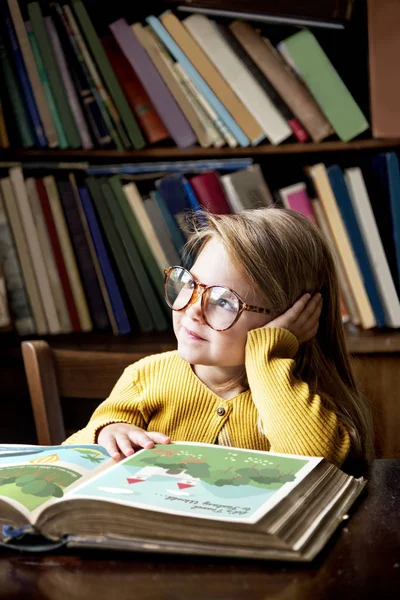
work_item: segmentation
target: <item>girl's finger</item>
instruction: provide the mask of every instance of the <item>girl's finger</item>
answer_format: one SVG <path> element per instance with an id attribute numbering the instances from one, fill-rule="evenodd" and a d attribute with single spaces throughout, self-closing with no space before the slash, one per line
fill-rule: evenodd
<path id="1" fill-rule="evenodd" d="M 285 316 L 288 319 L 292 322 L 296 322 L 304 310 L 311 297 L 310 293 L 305 294 L 298 300 L 286 311 Z"/>
<path id="2" fill-rule="evenodd" d="M 322 306 L 322 296 L 319 294 L 315 294 L 308 302 L 304 308 L 303 312 L 301 314 L 298 318 L 297 323 L 300 326 L 306 323 L 310 320 L 312 320 L 315 314 L 319 314 L 321 310 Z"/>
<path id="3" fill-rule="evenodd" d="M 133 447 L 130 439 L 127 434 L 122 433 L 118 433 L 117 435 L 116 433 L 116 439 L 118 446 L 120 450 L 126 457 L 129 456 L 133 455 L 135 451 Z"/>
<path id="4" fill-rule="evenodd" d="M 167 444 L 171 442 L 171 441 L 170 437 L 166 436 L 166 435 L 159 432 L 147 432 L 147 436 L 153 441 L 156 443 Z"/>
<path id="5" fill-rule="evenodd" d="M 120 455 L 114 436 L 110 436 L 105 445 L 108 452 L 112 458 L 117 459 L 121 456 Z"/>
<path id="6" fill-rule="evenodd" d="M 144 432 L 140 431 L 131 431 L 133 432 L 129 432 L 129 439 L 137 446 L 146 449 L 150 449 L 154 447 L 154 443 L 152 439 Z"/>

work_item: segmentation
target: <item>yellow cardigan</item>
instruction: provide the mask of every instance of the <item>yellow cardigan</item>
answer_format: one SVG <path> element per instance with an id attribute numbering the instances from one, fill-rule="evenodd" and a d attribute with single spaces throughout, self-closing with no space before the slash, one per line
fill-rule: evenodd
<path id="1" fill-rule="evenodd" d="M 294 378 L 293 371 L 295 364 L 294 357 L 298 348 L 298 339 L 287 330 L 280 328 L 259 328 L 248 333 L 245 364 L 249 386 L 248 390 L 228 400 L 222 399 L 202 383 L 192 370 L 191 365 L 180 357 L 176 351 L 149 356 L 127 367 L 109 396 L 95 411 L 86 427 L 73 435 L 64 442 L 69 444 L 96 443 L 96 431 L 108 424 L 118 422 L 130 423 L 149 431 L 158 431 L 170 436 L 173 441 L 190 441 L 221 444 L 244 448 L 293 454 L 321 456 L 340 466 L 350 450 L 350 436 L 335 414 L 325 408 L 319 395 L 311 394 L 307 384 Z M 260 416 L 262 432 L 258 424 Z"/>

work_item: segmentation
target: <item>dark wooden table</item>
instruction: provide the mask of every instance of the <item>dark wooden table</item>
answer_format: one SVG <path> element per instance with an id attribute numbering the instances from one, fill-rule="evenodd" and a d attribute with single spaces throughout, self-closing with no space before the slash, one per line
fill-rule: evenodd
<path id="1" fill-rule="evenodd" d="M 62 600 L 114 600 L 187 600 L 254 600 L 272 598 L 276 600 L 353 599 L 393 600 L 400 596 L 400 460 L 376 460 L 372 464 L 369 476 L 368 493 L 360 499 L 349 520 L 332 538 L 318 558 L 312 564 L 279 563 L 157 555 L 141 555 L 120 553 L 61 551 L 45 555 L 16 553 L 0 551 L 0 598 Z"/>

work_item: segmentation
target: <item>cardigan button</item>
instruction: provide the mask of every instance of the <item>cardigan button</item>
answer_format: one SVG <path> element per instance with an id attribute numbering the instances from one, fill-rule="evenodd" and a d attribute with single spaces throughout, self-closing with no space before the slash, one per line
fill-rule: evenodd
<path id="1" fill-rule="evenodd" d="M 218 407 L 216 413 L 217 411 L 218 416 L 224 416 L 226 412 L 226 410 L 222 407 Z"/>

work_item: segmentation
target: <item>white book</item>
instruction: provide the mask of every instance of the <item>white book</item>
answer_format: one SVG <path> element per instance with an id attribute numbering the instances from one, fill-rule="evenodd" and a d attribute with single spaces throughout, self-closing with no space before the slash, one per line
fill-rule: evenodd
<path id="1" fill-rule="evenodd" d="M 220 181 L 226 194 L 228 202 L 233 213 L 238 213 L 246 209 L 254 209 L 268 206 L 274 202 L 270 191 L 264 179 L 260 166 L 256 164 L 246 168 L 220 177 Z"/>
<path id="2" fill-rule="evenodd" d="M 201 47 L 208 57 L 249 111 L 260 126 L 272 144 L 279 144 L 291 136 L 292 132 L 286 121 L 271 101 L 266 93 L 222 36 L 215 22 L 202 15 L 196 14 L 189 17 L 183 21 L 186 28 Z"/>
<path id="3" fill-rule="evenodd" d="M 130 207 L 142 229 L 143 233 L 157 263 L 162 273 L 164 273 L 164 269 L 170 266 L 168 259 L 161 245 L 154 228 L 148 216 L 144 206 L 142 198 L 139 193 L 136 185 L 132 182 L 123 186 L 123 190 L 128 200 Z"/>
<path id="4" fill-rule="evenodd" d="M 36 328 L 36 333 L 40 335 L 48 334 L 49 330 L 36 279 L 25 234 L 22 225 L 13 189 L 10 178 L 8 177 L 0 180 L 1 189 L 16 247 L 26 288 L 34 319 Z"/>
<path id="5" fill-rule="evenodd" d="M 39 288 L 39 292 L 46 315 L 49 327 L 50 333 L 56 334 L 61 333 L 61 326 L 49 280 L 48 274 L 46 270 L 44 256 L 40 244 L 31 206 L 29 202 L 21 167 L 13 167 L 9 172 L 11 182 L 13 187 L 21 221 Z"/>
<path id="6" fill-rule="evenodd" d="M 43 182 L 46 189 L 56 229 L 71 287 L 82 331 L 88 331 L 92 330 L 92 323 L 77 265 L 63 211 L 58 191 L 55 180 L 53 176 L 47 176 L 43 178 Z"/>
<path id="7" fill-rule="evenodd" d="M 400 327 L 400 304 L 399 300 L 387 260 L 385 252 L 368 195 L 361 169 L 357 167 L 345 170 L 345 178 L 351 201 L 364 241 L 368 257 L 373 270 L 375 279 L 384 308 L 386 321 L 389 327 Z"/>
<path id="8" fill-rule="evenodd" d="M 29 200 L 34 218 L 40 244 L 45 264 L 61 327 L 63 333 L 68 333 L 72 331 L 72 327 L 64 294 L 56 263 L 53 252 L 49 235 L 46 225 L 40 202 L 34 178 L 28 178 L 25 182 Z"/>

